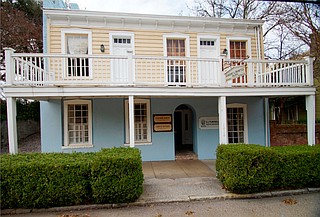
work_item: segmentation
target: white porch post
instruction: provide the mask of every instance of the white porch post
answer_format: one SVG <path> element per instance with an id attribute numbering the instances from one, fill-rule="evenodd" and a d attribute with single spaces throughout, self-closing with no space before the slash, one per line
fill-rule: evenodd
<path id="1" fill-rule="evenodd" d="M 308 145 L 315 145 L 315 95 L 308 95 L 310 96 L 306 96 L 306 101 L 307 119 L 307 131 Z"/>
<path id="2" fill-rule="evenodd" d="M 14 69 L 13 60 L 11 56 L 14 52 L 15 50 L 11 48 L 4 48 L 5 52 L 5 56 L 6 72 L 6 84 L 11 86 L 14 81 Z"/>
<path id="3" fill-rule="evenodd" d="M 134 84 L 135 72 L 134 73 L 133 60 L 133 51 L 129 50 L 131 51 L 127 51 L 128 59 L 128 63 L 127 68 L 128 66 L 127 70 L 128 68 L 128 83 L 130 84 Z"/>
<path id="4" fill-rule="evenodd" d="M 266 147 L 270 147 L 271 146 L 270 141 L 270 124 L 269 124 L 270 122 L 269 111 L 270 113 L 269 108 L 269 98 L 266 97 L 264 100 L 265 112 L 265 132 L 266 136 L 265 141 Z"/>
<path id="5" fill-rule="evenodd" d="M 226 101 L 226 97 L 224 96 L 222 96 L 218 98 L 218 103 L 219 121 L 219 143 L 222 144 L 226 144 L 228 143 L 227 128 L 227 112 Z"/>
<path id="6" fill-rule="evenodd" d="M 135 144 L 134 137 L 134 96 L 129 96 L 129 141 L 130 147 L 134 147 L 135 146 L 134 142 Z"/>
<path id="7" fill-rule="evenodd" d="M 306 57 L 305 58 L 306 62 L 307 60 L 306 75 L 306 80 L 307 84 L 310 84 L 308 85 L 313 86 L 313 64 L 314 58 L 309 56 L 308 56 Z"/>
<path id="8" fill-rule="evenodd" d="M 9 151 L 10 154 L 17 154 L 18 152 L 17 136 L 16 117 L 16 99 L 11 97 L 7 97 L 7 117 L 8 133 Z"/>

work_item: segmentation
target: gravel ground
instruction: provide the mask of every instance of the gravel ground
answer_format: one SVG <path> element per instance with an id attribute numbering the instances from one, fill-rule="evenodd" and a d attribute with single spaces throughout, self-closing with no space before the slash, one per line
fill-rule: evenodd
<path id="1" fill-rule="evenodd" d="M 18 152 L 21 153 L 39 152 L 41 152 L 41 146 L 40 133 L 36 133 L 36 134 L 31 135 L 24 139 L 18 142 Z M 9 153 L 9 151 L 8 144 L 7 146 L 1 147 L 1 154 L 8 153 Z"/>

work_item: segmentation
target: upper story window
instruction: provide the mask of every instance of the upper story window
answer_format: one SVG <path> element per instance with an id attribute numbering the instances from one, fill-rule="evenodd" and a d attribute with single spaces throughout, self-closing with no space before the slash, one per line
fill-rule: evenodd
<path id="1" fill-rule="evenodd" d="M 168 82 L 171 82 L 182 83 L 186 82 L 186 61 L 184 60 L 169 60 L 168 59 L 167 64 Z M 185 40 L 183 39 L 167 39 L 167 56 L 178 57 L 185 57 L 186 55 Z"/>
<path id="2" fill-rule="evenodd" d="M 230 41 L 230 58 L 233 59 L 243 59 L 247 58 L 247 50 L 246 41 Z"/>
<path id="3" fill-rule="evenodd" d="M 91 62 L 89 58 L 83 56 L 83 55 L 92 54 L 92 47 L 91 43 L 92 41 L 91 32 L 86 30 L 71 29 L 62 30 L 62 40 L 64 46 L 62 46 L 62 53 L 67 54 L 73 55 L 76 57 L 70 57 L 65 60 L 65 77 L 90 78 L 91 76 Z"/>
<path id="4" fill-rule="evenodd" d="M 88 54 L 88 36 L 86 35 L 66 35 L 67 54 L 77 54 L 81 55 L 84 54 Z M 84 77 L 88 77 L 89 75 L 89 60 L 88 58 L 84 58 L 78 57 L 80 58 L 68 58 L 67 71 L 67 75 L 69 76 Z"/>
<path id="5" fill-rule="evenodd" d="M 167 56 L 180 56 L 184 57 L 186 56 L 185 53 L 186 49 L 185 48 L 185 40 L 183 39 L 167 39 Z"/>

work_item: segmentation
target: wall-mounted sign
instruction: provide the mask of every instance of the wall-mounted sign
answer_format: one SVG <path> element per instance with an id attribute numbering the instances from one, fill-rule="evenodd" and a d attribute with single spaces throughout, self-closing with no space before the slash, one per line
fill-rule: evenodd
<path id="1" fill-rule="evenodd" d="M 172 115 L 170 114 L 157 114 L 153 116 L 153 131 L 156 132 L 171 132 L 172 130 Z"/>
<path id="2" fill-rule="evenodd" d="M 202 129 L 218 129 L 219 127 L 219 118 L 217 117 L 200 117 L 199 120 L 199 128 Z"/>

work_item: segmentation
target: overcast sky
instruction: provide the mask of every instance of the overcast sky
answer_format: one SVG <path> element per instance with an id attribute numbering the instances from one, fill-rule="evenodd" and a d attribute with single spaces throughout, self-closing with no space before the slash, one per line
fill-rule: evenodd
<path id="1" fill-rule="evenodd" d="M 70 0 L 70 3 L 77 3 L 82 10 L 87 10 L 111 12 L 121 12 L 138 13 L 149 14 L 170 15 L 190 15 L 189 8 L 188 10 L 187 5 L 191 5 L 194 0 L 88 0 Z"/>

